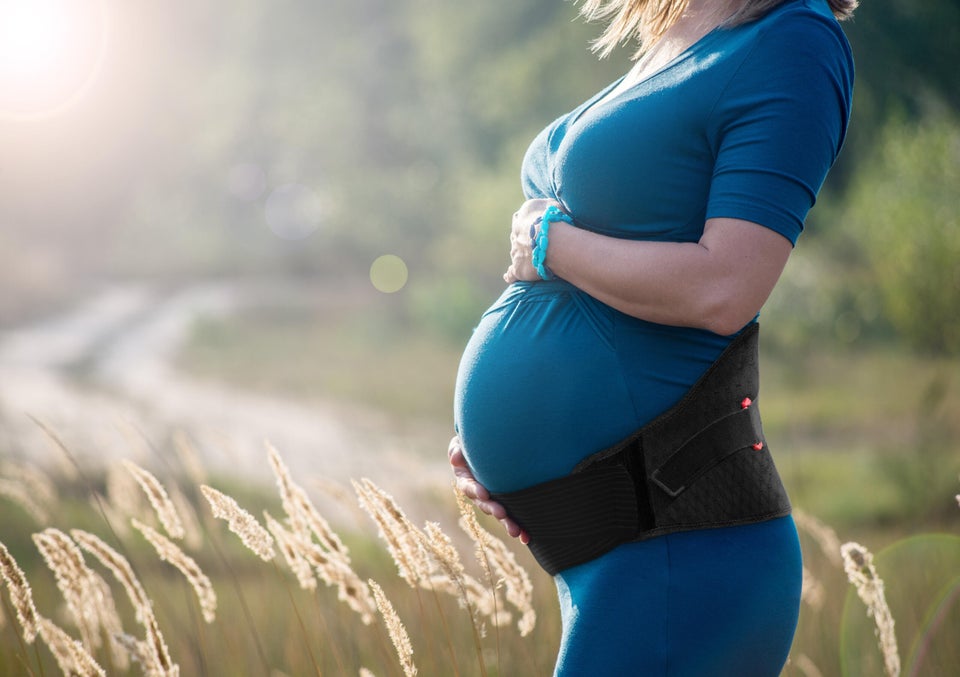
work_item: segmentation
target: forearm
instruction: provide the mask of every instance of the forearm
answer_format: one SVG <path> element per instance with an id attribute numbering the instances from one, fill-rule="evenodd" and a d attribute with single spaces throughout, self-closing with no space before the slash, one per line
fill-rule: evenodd
<path id="1" fill-rule="evenodd" d="M 547 265 L 557 275 L 601 301 L 629 315 L 661 324 L 702 328 L 724 335 L 733 333 L 749 322 L 763 304 L 779 276 L 791 248 L 784 238 L 758 225 L 730 219 L 717 219 L 709 222 L 700 241 L 683 243 L 622 240 L 596 234 L 559 222 L 551 225 Z"/>

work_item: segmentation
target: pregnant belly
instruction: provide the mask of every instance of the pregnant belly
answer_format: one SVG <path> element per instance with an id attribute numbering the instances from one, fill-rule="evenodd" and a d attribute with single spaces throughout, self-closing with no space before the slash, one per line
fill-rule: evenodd
<path id="1" fill-rule="evenodd" d="M 615 344 L 615 312 L 561 281 L 514 285 L 484 314 L 464 352 L 458 373 L 455 401 L 455 419 L 468 461 L 478 480 L 493 492 L 511 491 L 568 474 L 580 460 L 620 440 L 640 425 Z"/>

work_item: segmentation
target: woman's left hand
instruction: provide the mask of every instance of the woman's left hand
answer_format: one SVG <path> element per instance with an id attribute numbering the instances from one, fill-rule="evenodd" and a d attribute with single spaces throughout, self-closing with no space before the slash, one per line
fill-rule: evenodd
<path id="1" fill-rule="evenodd" d="M 500 521 L 511 537 L 519 538 L 523 544 L 529 544 L 529 535 L 515 522 L 508 516 L 505 508 L 499 503 L 491 499 L 490 495 L 486 488 L 479 483 L 473 475 L 467 463 L 459 436 L 455 436 L 451 439 L 448 449 L 448 457 L 456 478 L 456 486 L 459 491 L 468 498 L 483 512 L 494 517 Z"/>
<path id="2" fill-rule="evenodd" d="M 527 200 L 513 216 L 510 238 L 511 247 L 510 251 L 511 263 L 504 275 L 503 279 L 509 284 L 519 281 L 536 281 L 540 279 L 532 263 L 532 254 L 533 244 L 530 237 L 530 228 L 547 207 L 552 205 L 562 209 L 561 204 L 554 200 L 541 198 Z"/>

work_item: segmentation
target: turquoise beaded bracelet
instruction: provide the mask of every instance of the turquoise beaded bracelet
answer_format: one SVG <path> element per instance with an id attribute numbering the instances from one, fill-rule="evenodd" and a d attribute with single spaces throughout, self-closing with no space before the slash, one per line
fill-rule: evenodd
<path id="1" fill-rule="evenodd" d="M 551 222 L 560 221 L 573 224 L 572 218 L 554 205 L 549 205 L 541 216 L 530 227 L 530 237 L 533 245 L 532 254 L 532 264 L 541 280 L 553 280 L 554 276 L 545 264 L 549 240 L 549 227 Z M 535 228 L 539 223 L 540 229 Z"/>

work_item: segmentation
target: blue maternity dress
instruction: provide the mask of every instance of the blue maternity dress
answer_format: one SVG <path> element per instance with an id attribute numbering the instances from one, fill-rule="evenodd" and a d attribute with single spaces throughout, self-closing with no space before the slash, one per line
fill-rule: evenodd
<path id="1" fill-rule="evenodd" d="M 524 196 L 558 200 L 579 227 L 616 238 L 697 242 L 709 217 L 739 218 L 769 227 L 794 243 L 844 139 L 852 94 L 853 67 L 849 45 L 824 0 L 788 0 L 756 22 L 712 31 L 658 72 L 610 100 L 597 103 L 617 82 L 545 128 L 530 145 L 521 167 Z M 704 330 L 658 325 L 623 314 L 561 280 L 511 284 L 482 317 L 463 355 L 457 379 L 454 420 L 469 464 L 477 479 L 493 492 L 510 492 L 568 474 L 580 460 L 622 439 L 677 402 L 733 339 Z M 732 676 L 777 676 L 785 662 L 796 626 L 801 582 L 800 550 L 793 520 L 786 517 L 757 524 L 672 534 L 622 546 L 595 560 L 562 571 L 556 576 L 563 626 L 557 675 Z"/>

